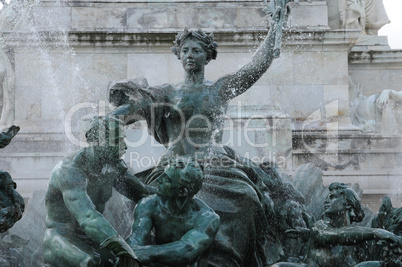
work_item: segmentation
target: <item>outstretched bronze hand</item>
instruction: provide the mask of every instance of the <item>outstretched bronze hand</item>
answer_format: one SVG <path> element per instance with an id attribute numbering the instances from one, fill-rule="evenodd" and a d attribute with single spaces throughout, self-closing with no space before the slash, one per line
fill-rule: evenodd
<path id="1" fill-rule="evenodd" d="M 11 141 L 14 136 L 19 132 L 20 128 L 21 127 L 13 125 L 4 131 L 0 133 L 0 148 L 3 148 L 7 146 Z"/>
<path id="2" fill-rule="evenodd" d="M 263 0 L 267 7 L 263 9 L 266 13 L 272 16 L 271 27 L 274 32 L 275 36 L 273 52 L 273 57 L 277 59 L 280 55 L 280 51 L 282 42 L 282 33 L 283 29 L 286 25 L 288 17 L 290 10 L 287 6 L 291 0 L 273 0 L 269 3 L 265 0 Z"/>
<path id="3" fill-rule="evenodd" d="M 288 237 L 293 238 L 300 238 L 305 241 L 308 240 L 312 232 L 311 229 L 305 228 L 297 227 L 293 229 L 289 229 L 285 231 L 285 233 Z"/>

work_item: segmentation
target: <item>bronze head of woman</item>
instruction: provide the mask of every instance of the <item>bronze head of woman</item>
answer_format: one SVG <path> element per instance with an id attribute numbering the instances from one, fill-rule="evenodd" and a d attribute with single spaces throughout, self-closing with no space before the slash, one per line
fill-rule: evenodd
<path id="1" fill-rule="evenodd" d="M 182 63 L 183 67 L 186 72 L 192 73 L 203 72 L 205 65 L 209 63 L 212 59 L 216 59 L 217 55 L 217 44 L 214 40 L 213 34 L 207 34 L 200 29 L 196 30 L 188 30 L 187 28 L 182 32 L 176 35 L 176 39 L 174 42 L 175 45 L 171 48 L 172 51 Z"/>
<path id="2" fill-rule="evenodd" d="M 207 64 L 211 60 L 216 59 L 218 53 L 217 50 L 218 45 L 214 40 L 214 36 L 212 33 L 208 35 L 204 31 L 200 29 L 196 30 L 188 30 L 186 27 L 183 32 L 178 33 L 174 42 L 175 46 L 171 47 L 172 52 L 176 55 L 178 59 L 181 59 L 180 55 L 180 51 L 183 45 L 187 40 L 191 39 L 198 43 L 208 55 Z"/>

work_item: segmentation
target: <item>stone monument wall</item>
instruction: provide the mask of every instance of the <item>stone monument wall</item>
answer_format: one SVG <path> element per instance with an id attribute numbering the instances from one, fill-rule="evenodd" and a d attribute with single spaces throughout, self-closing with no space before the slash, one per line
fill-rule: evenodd
<path id="1" fill-rule="evenodd" d="M 185 27 L 198 28 L 214 33 L 219 45 L 217 60 L 210 62 L 206 68 L 206 79 L 213 80 L 227 73 L 234 72 L 247 62 L 266 33 L 268 22 L 263 11 L 264 3 L 256 0 L 160 1 L 121 0 L 117 1 L 98 0 L 64 1 L 42 0 L 37 3 L 27 2 L 22 16 L 14 16 L 19 7 L 4 15 L 0 22 L 3 28 L 2 37 L 12 52 L 15 69 L 15 122 L 22 130 L 10 146 L 0 152 L 0 169 L 9 171 L 18 184 L 19 191 L 25 197 L 29 197 L 35 189 L 45 188 L 52 168 L 61 157 L 83 144 L 83 130 L 89 117 L 94 114 L 107 112 L 106 91 L 109 81 L 144 76 L 151 85 L 179 82 L 182 78 L 182 69 L 180 63 L 170 51 L 176 33 Z M 230 117 L 224 139 L 239 152 L 257 160 L 268 159 L 282 162 L 281 170 L 290 173 L 299 165 L 309 160 L 304 148 L 297 147 L 297 134 L 314 130 L 318 133 L 325 131 L 325 141 L 332 133 L 327 130 L 336 129 L 335 135 L 355 133 L 349 119 L 349 76 L 359 76 L 358 70 L 348 63 L 351 57 L 350 50 L 360 34 L 360 29 L 338 29 L 328 24 L 328 1 L 318 1 L 291 3 L 291 12 L 280 58 L 275 60 L 268 72 L 247 92 L 233 101 L 228 110 Z M 156 145 L 146 132 L 144 125 L 138 123 L 128 131 L 128 138 L 131 144 L 125 159 L 136 172 L 150 166 L 165 148 Z M 326 174 L 329 180 L 347 176 L 341 171 L 332 173 L 329 168 Z M 316 135 L 315 141 L 319 143 L 323 138 Z M 329 153 L 320 151 L 323 158 Z M 358 68 L 368 71 L 369 67 Z"/>

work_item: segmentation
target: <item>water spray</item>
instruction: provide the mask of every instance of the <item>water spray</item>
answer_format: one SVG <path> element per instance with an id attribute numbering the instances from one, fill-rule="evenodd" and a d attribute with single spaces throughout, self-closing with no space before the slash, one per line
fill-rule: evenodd
<path id="1" fill-rule="evenodd" d="M 271 0 L 268 4 L 267 0 L 263 0 L 267 7 L 263 9 L 267 14 L 271 16 L 275 23 L 273 24 L 275 29 L 275 40 L 273 52 L 273 57 L 277 59 L 280 55 L 281 46 L 282 42 L 282 36 L 283 30 L 286 26 L 289 14 L 290 14 L 290 9 L 288 3 L 292 1 L 297 4 L 301 0 Z M 307 0 L 305 1 L 312 2 Z"/>

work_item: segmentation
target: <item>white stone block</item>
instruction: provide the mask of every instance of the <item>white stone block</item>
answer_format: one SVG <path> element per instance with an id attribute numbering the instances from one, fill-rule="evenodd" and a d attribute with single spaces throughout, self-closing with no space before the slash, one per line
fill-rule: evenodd
<path id="1" fill-rule="evenodd" d="M 42 101 L 42 87 L 17 87 L 15 95 L 15 119 L 19 121 L 36 121 L 41 119 L 42 108 L 44 104 Z"/>
<path id="2" fill-rule="evenodd" d="M 347 53 L 343 52 L 304 52 L 306 53 L 295 52 L 293 57 L 294 79 L 294 84 L 348 84 L 347 61 Z"/>
<path id="3" fill-rule="evenodd" d="M 341 100 L 339 99 L 347 100 L 349 96 L 349 89 L 348 85 L 325 85 L 323 86 L 324 94 L 324 101 L 329 102 L 335 100 Z"/>
<path id="4" fill-rule="evenodd" d="M 323 56 L 322 67 L 320 74 L 322 78 L 324 84 L 329 84 L 344 85 L 348 84 L 348 57 L 346 52 L 323 52 L 324 58 Z"/>
<path id="5" fill-rule="evenodd" d="M 175 56 L 171 54 L 128 54 L 128 60 L 127 75 L 129 79 L 140 77 L 145 77 L 150 85 L 160 85 L 169 82 L 169 74 L 170 70 L 169 63 L 169 58 L 171 57 L 175 58 Z M 176 63 L 180 64 L 179 61 Z"/>
<path id="6" fill-rule="evenodd" d="M 362 69 L 362 70 L 353 69 L 349 71 L 350 77 L 354 85 L 358 85 L 359 84 L 362 86 L 363 90 L 363 95 L 367 95 L 366 96 L 380 92 L 383 85 L 381 70 L 379 70 L 371 71 Z"/>
<path id="7" fill-rule="evenodd" d="M 31 152 L 29 156 L 29 154 L 18 157 L 14 157 L 12 163 L 12 171 L 10 174 L 14 177 L 21 179 L 46 179 L 50 178 L 51 171 L 57 163 L 61 158 L 57 157 L 42 155 L 38 154 L 34 155 Z"/>
<path id="8" fill-rule="evenodd" d="M 95 9 L 96 8 L 90 7 L 72 7 L 71 14 L 71 25 L 73 29 L 78 29 L 82 30 L 87 29 L 93 29 L 96 27 L 97 23 L 97 19 L 95 15 L 96 14 Z"/>
<path id="9" fill-rule="evenodd" d="M 36 26 L 40 29 L 47 30 L 51 30 L 62 31 L 69 30 L 71 26 L 71 7 L 33 7 L 33 14 Z"/>
<path id="10" fill-rule="evenodd" d="M 320 74 L 322 68 L 323 54 L 318 52 L 309 52 L 305 53 L 295 52 L 293 57 L 294 79 L 294 84 L 322 84 L 324 78 Z"/>
<path id="11" fill-rule="evenodd" d="M 166 150 L 163 145 L 157 143 L 153 137 L 149 135 L 149 134 L 145 126 L 140 129 L 128 129 L 124 132 L 127 134 L 126 143 L 128 148 L 124 156 L 124 159 L 128 167 L 132 169 L 135 172 L 139 172 L 152 167 L 157 164 L 161 156 Z M 146 123 L 143 124 L 146 125 Z"/>
<path id="12" fill-rule="evenodd" d="M 304 3 L 300 2 L 299 4 L 293 4 L 291 7 L 291 15 L 289 16 L 289 20 L 288 25 L 293 28 L 294 27 L 298 28 L 319 27 L 328 27 L 328 12 L 327 7 L 325 1 L 318 1 L 316 2 L 308 3 Z"/>
<path id="13" fill-rule="evenodd" d="M 402 68 L 395 68 L 397 69 L 382 70 L 380 74 L 381 75 L 375 75 L 378 80 L 379 76 L 381 76 L 383 84 L 381 89 L 393 89 L 397 91 L 398 91 L 402 90 Z"/>
<path id="14" fill-rule="evenodd" d="M 310 116 L 315 112 L 320 110 L 321 105 L 324 103 L 323 96 L 323 89 L 322 85 L 294 85 L 292 86 L 283 85 L 274 87 L 271 91 L 271 98 L 274 102 L 274 105 L 278 105 L 280 109 L 284 112 L 288 114 L 293 118 L 300 118 L 304 119 Z"/>
<path id="15" fill-rule="evenodd" d="M 238 59 L 238 55 L 233 53 L 219 53 L 219 47 L 218 49 L 218 55 L 216 60 L 211 60 L 206 67 L 205 72 L 206 70 L 206 79 L 214 81 L 215 80 L 226 75 L 233 73 L 239 70 L 241 66 L 239 66 Z"/>
<path id="16" fill-rule="evenodd" d="M 332 102 L 337 104 L 333 106 L 328 106 L 325 107 L 327 111 L 326 112 L 328 117 L 328 114 L 333 114 L 330 116 L 349 116 L 349 90 L 348 85 L 325 85 L 323 86 L 324 102 L 326 103 L 330 103 Z M 332 107 L 335 109 L 328 110 Z"/>
<path id="17" fill-rule="evenodd" d="M 274 60 L 272 64 L 266 73 L 257 81 L 256 85 L 268 85 L 272 86 L 277 85 L 284 85 L 288 84 L 288 85 L 293 83 L 294 70 L 293 63 L 293 52 L 283 52 L 282 50 L 280 57 Z"/>
<path id="18" fill-rule="evenodd" d="M 46 190 L 48 185 L 48 178 L 46 179 L 14 179 L 14 180 L 17 184 L 17 192 L 24 198 L 31 198 L 34 191 L 41 190 Z"/>
<path id="19" fill-rule="evenodd" d="M 240 120 L 235 120 L 226 121 L 223 137 L 223 144 L 234 148 L 239 155 L 250 159 L 257 164 L 270 162 L 277 165 L 282 170 L 290 170 L 291 165 L 291 159 L 286 152 L 291 148 L 291 135 L 290 118 L 281 115 L 277 112 L 264 110 L 247 110 L 245 107 L 242 113 L 247 113 L 248 118 L 244 118 Z M 234 110 L 234 114 L 238 113 Z"/>
<path id="20" fill-rule="evenodd" d="M 170 9 L 150 8 L 142 8 L 138 9 L 134 8 L 132 9 L 128 9 L 127 16 L 127 28 L 130 29 L 165 28 L 170 27 L 170 18 L 174 16 L 174 12 Z"/>
<path id="21" fill-rule="evenodd" d="M 167 82 L 173 84 L 180 82 L 184 80 L 184 71 L 181 63 L 180 60 L 178 60 L 176 56 L 171 53 L 167 55 L 167 56 L 169 64 L 168 66 L 169 70 L 168 75 L 169 73 L 169 80 L 164 82 L 165 83 Z M 210 78 L 207 74 L 206 79 L 210 79 Z M 209 66 L 210 65 L 206 66 L 208 72 Z"/>
<path id="22" fill-rule="evenodd" d="M 248 7 L 238 7 L 236 13 L 236 26 L 238 27 L 245 28 L 249 28 L 257 26 L 258 27 L 266 27 L 268 23 L 267 21 L 267 17 L 266 13 L 262 11 L 262 8 Z"/>
<path id="23" fill-rule="evenodd" d="M 62 51 L 50 53 L 46 48 L 38 47 L 36 48 L 27 50 L 22 53 L 16 53 L 15 57 L 16 65 L 15 70 L 16 82 L 16 86 L 30 87 L 34 86 L 49 87 L 55 88 L 61 85 L 70 85 L 71 61 L 69 54 L 63 54 Z"/>
<path id="24" fill-rule="evenodd" d="M 176 10 L 174 16 L 175 14 L 176 23 L 171 26 L 176 26 L 179 28 L 189 27 L 190 28 L 196 27 L 197 23 L 197 18 L 199 15 L 199 10 L 191 7 L 192 6 L 186 5 L 180 5 Z"/>
<path id="25" fill-rule="evenodd" d="M 72 27 L 75 29 L 85 30 L 94 29 L 111 29 L 109 28 L 118 29 L 125 29 L 127 20 L 126 12 L 127 12 L 126 8 L 111 8 L 113 7 L 105 8 L 83 7 L 72 7 L 72 13 L 71 17 L 72 21 Z"/>
<path id="26" fill-rule="evenodd" d="M 361 84 L 363 91 L 363 95 L 367 96 L 370 95 L 379 93 L 385 89 L 389 89 L 400 90 L 400 86 L 402 83 L 402 72 L 399 68 L 393 69 L 387 69 L 382 67 L 378 68 L 374 67 L 369 67 L 364 64 L 359 69 L 353 68 L 350 72 L 350 76 L 352 80 L 355 85 Z"/>
<path id="27" fill-rule="evenodd" d="M 360 154 L 359 157 L 359 166 L 361 170 L 389 169 L 390 170 L 395 169 L 399 164 L 402 160 L 402 153 L 397 154 L 393 153 L 375 153 L 375 151 L 372 152 L 374 153 L 366 154 Z"/>
<path id="28" fill-rule="evenodd" d="M 199 14 L 203 14 L 198 16 L 197 17 L 197 27 L 204 28 L 219 28 L 234 27 L 236 18 L 236 8 L 232 7 L 222 8 L 212 7 L 214 8 L 203 8 L 198 10 Z"/>
<path id="29" fill-rule="evenodd" d="M 259 105 L 264 106 L 269 105 L 273 102 L 271 100 L 270 87 L 266 86 L 260 86 L 254 85 L 256 86 L 253 86 L 244 93 L 232 100 L 229 105 L 234 105 L 238 106 L 239 105 L 243 106 L 252 105 Z"/>
<path id="30" fill-rule="evenodd" d="M 80 73 L 76 75 L 79 75 L 85 78 L 86 84 L 91 87 L 96 87 L 103 88 L 104 92 L 105 92 L 104 97 L 105 96 L 107 87 L 110 81 L 115 80 L 121 80 L 126 79 L 127 73 L 127 55 L 123 54 L 76 54 L 73 63 L 76 67 L 80 69 Z M 80 85 L 74 82 L 80 82 L 78 81 L 73 81 L 75 87 Z"/>
<path id="31" fill-rule="evenodd" d="M 388 46 L 388 37 L 386 36 L 375 36 L 372 35 L 368 36 L 360 36 L 356 42 L 355 46 Z"/>
<path id="32" fill-rule="evenodd" d="M 341 17 L 339 5 L 339 1 L 327 0 L 328 12 L 328 22 L 331 29 L 339 29 L 341 26 L 340 15 Z"/>

